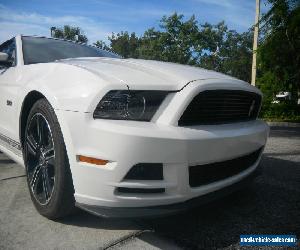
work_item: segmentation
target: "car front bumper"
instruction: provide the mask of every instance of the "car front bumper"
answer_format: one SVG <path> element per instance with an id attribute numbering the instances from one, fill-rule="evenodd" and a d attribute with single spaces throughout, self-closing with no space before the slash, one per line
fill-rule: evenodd
<path id="1" fill-rule="evenodd" d="M 188 210 L 192 209 L 221 198 L 247 186 L 255 178 L 261 174 L 261 170 L 259 166 L 258 168 L 246 177 L 239 181 L 226 187 L 210 193 L 189 200 L 184 202 L 168 205 L 155 206 L 145 207 L 108 207 L 89 205 L 84 204 L 76 203 L 76 206 L 94 215 L 106 218 L 148 218 L 166 216 L 170 216 L 176 214 L 185 212 Z"/>
<path id="2" fill-rule="evenodd" d="M 241 181 L 255 172 L 260 160 L 261 154 L 255 163 L 244 171 L 219 181 L 192 188 L 189 184 L 189 166 L 199 165 L 225 161 L 246 155 L 265 146 L 268 135 L 269 129 L 265 122 L 258 120 L 232 124 L 185 127 L 172 126 L 148 122 L 94 120 L 89 113 L 84 114 L 64 111 L 64 117 L 67 121 L 69 133 L 64 133 L 70 162 L 74 186 L 76 203 L 82 208 L 95 213 L 105 215 L 104 211 L 110 211 L 114 208 L 121 208 L 114 210 L 123 215 L 124 208 L 139 208 L 169 206 L 173 204 L 181 204 L 194 199 L 225 188 Z M 125 176 L 134 165 L 140 163 L 162 163 L 164 180 L 124 180 Z M 143 194 L 139 193 L 119 193 L 115 191 L 120 187 L 127 188 L 140 188 L 147 189 L 156 188 L 165 189 L 164 193 Z M 82 155 L 110 161 L 104 167 L 78 161 L 77 155 Z M 162 212 L 162 209 L 154 209 L 152 213 Z"/>

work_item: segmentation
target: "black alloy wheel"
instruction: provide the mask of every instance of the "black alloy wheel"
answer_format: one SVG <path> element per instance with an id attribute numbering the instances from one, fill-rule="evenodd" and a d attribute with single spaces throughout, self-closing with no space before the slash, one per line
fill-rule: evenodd
<path id="1" fill-rule="evenodd" d="M 33 203 L 40 214 L 50 219 L 56 219 L 61 218 L 75 211 L 75 205 L 73 181 L 67 152 L 63 136 L 55 111 L 46 99 L 40 99 L 32 107 L 28 116 L 25 131 L 25 137 L 22 144 L 23 148 L 23 156 L 26 169 L 27 178 L 27 182 L 31 198 Z"/>
<path id="2" fill-rule="evenodd" d="M 46 118 L 40 113 L 36 113 L 31 119 L 28 127 L 26 133 L 25 154 L 26 152 L 26 162 L 28 177 L 29 184 L 32 192 L 36 200 L 42 205 L 46 205 L 50 200 L 53 192 L 55 181 L 55 155 L 53 139 L 51 130 L 48 122 Z"/>

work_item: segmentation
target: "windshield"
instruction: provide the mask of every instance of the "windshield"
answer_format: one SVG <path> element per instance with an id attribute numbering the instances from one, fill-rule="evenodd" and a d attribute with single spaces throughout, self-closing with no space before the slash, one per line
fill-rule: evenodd
<path id="1" fill-rule="evenodd" d="M 78 44 L 74 42 L 65 41 L 46 38 L 32 37 L 22 37 L 23 56 L 24 60 L 24 64 L 45 63 L 51 62 L 62 59 L 84 57 L 101 57 L 120 58 L 119 56 L 113 53 L 99 49 L 95 47 L 84 45 Z"/>

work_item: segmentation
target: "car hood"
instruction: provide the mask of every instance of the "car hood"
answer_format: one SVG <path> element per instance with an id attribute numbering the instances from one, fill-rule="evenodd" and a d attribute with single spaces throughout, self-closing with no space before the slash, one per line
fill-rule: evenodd
<path id="1" fill-rule="evenodd" d="M 117 82 L 128 85 L 129 89 L 138 89 L 142 90 L 146 89 L 169 90 L 179 90 L 181 89 L 190 82 L 197 80 L 212 79 L 235 79 L 226 75 L 197 67 L 184 65 L 173 63 L 155 61 L 151 60 L 131 59 L 101 58 L 77 58 L 73 59 L 64 59 L 57 62 L 60 63 L 68 64 L 82 68 L 91 72 L 108 81 L 116 83 Z"/>

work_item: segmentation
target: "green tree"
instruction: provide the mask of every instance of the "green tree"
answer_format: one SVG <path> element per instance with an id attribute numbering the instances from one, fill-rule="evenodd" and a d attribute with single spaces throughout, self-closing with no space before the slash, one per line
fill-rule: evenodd
<path id="1" fill-rule="evenodd" d="M 198 30 L 197 23 L 194 15 L 188 20 L 184 22 L 183 17 L 185 16 L 175 13 L 169 17 L 165 16 L 161 19 L 160 29 L 161 28 L 163 32 L 160 32 L 159 41 L 162 44 L 161 49 L 162 47 L 161 56 L 163 61 L 167 61 L 180 63 L 185 64 L 191 63 L 193 56 L 193 47 Z"/>
<path id="2" fill-rule="evenodd" d="M 93 44 L 94 46 L 100 49 L 107 50 L 107 51 L 111 51 L 111 47 L 110 47 L 103 41 L 101 40 L 99 40 L 94 43 Z"/>
<path id="3" fill-rule="evenodd" d="M 53 37 L 63 39 L 70 40 L 82 43 L 87 43 L 88 41 L 87 37 L 83 34 L 82 30 L 78 27 L 74 27 L 67 25 L 66 24 L 63 28 L 59 28 L 53 27 L 51 29 L 53 35 L 52 35 Z"/>
<path id="4" fill-rule="evenodd" d="M 112 33 L 112 36 L 108 38 L 110 42 L 110 46 L 112 51 L 120 55 L 125 58 L 138 58 L 138 54 L 137 49 L 139 45 L 139 39 L 136 35 L 135 33 L 131 33 L 130 36 L 128 32 L 121 32 L 116 34 Z"/>
<path id="5" fill-rule="evenodd" d="M 161 32 L 157 31 L 153 28 L 146 30 L 144 34 L 140 39 L 140 46 L 137 48 L 138 52 L 138 57 L 140 58 L 152 60 L 157 60 L 164 61 L 163 55 L 164 45 L 161 41 Z"/>
<path id="6" fill-rule="evenodd" d="M 185 64 L 195 64 L 193 57 L 194 46 L 196 35 L 198 31 L 197 22 L 193 15 L 189 20 L 185 21 L 183 19 L 183 15 L 179 15 L 175 13 L 169 17 L 165 16 L 160 20 L 160 30 L 156 30 L 153 28 L 146 30 L 144 34 L 141 38 L 141 43 L 139 50 L 139 57 L 142 58 L 159 60 L 164 61 L 175 62 Z"/>
<path id="7" fill-rule="evenodd" d="M 228 28 L 223 21 L 218 24 L 214 25 L 206 23 L 202 25 L 199 34 L 197 49 L 198 53 L 198 65 L 205 68 L 218 71 L 244 80 L 250 82 L 252 54 L 252 31 L 245 32 L 240 34 L 233 30 L 228 30 Z"/>
<path id="8" fill-rule="evenodd" d="M 252 32 L 247 32 L 240 34 L 234 31 L 228 29 L 224 22 L 213 25 L 207 23 L 200 25 L 193 16 L 186 20 L 183 15 L 175 13 L 170 16 L 165 16 L 161 19 L 159 29 L 151 28 L 145 31 L 141 37 L 137 37 L 135 33 L 121 32 L 113 35 L 109 38 L 110 44 L 109 49 L 119 54 L 125 58 L 129 57 L 174 62 L 184 64 L 189 64 L 226 73 L 247 81 L 250 81 L 252 51 Z M 99 42 L 98 46 L 102 47 L 107 46 Z"/>

